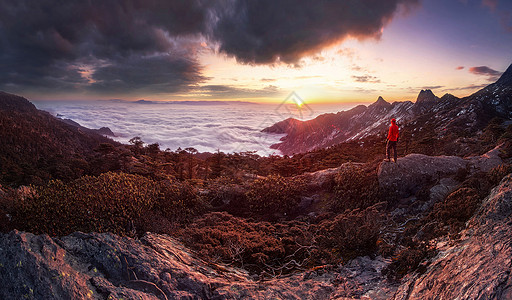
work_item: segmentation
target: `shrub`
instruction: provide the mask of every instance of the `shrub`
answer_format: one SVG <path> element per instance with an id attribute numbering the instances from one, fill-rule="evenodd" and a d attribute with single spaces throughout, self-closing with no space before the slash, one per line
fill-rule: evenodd
<path id="1" fill-rule="evenodd" d="M 266 177 L 254 180 L 250 185 L 246 194 L 249 207 L 252 212 L 261 215 L 271 215 L 275 213 L 289 213 L 301 202 L 301 195 L 305 189 L 306 185 L 304 179 L 292 178 L 286 178 L 279 175 L 270 175 Z"/>
<path id="2" fill-rule="evenodd" d="M 234 213 L 230 210 L 236 209 L 240 211 L 245 207 L 246 203 L 246 191 L 244 187 L 239 183 L 232 179 L 225 177 L 217 177 L 217 178 L 208 180 L 206 183 L 206 189 L 207 191 L 205 197 L 208 203 L 209 203 L 214 207 L 221 207 L 227 210 L 231 213 Z"/>
<path id="3" fill-rule="evenodd" d="M 499 184 L 502 179 L 507 175 L 512 172 L 512 165 L 510 164 L 502 164 L 490 170 L 488 174 L 489 180 L 493 186 Z"/>
<path id="4" fill-rule="evenodd" d="M 319 233 L 319 227 L 300 221 L 294 221 L 272 224 L 268 222 L 256 222 L 232 216 L 224 212 L 213 212 L 205 215 L 197 219 L 178 233 L 187 246 L 196 251 L 202 256 L 213 260 L 235 265 L 263 276 L 272 276 L 313 267 L 319 264 L 333 263 L 334 260 L 330 249 L 321 248 L 316 239 Z"/>
<path id="5" fill-rule="evenodd" d="M 155 227 L 150 225 L 156 215 L 168 220 L 159 219 L 161 224 L 166 224 L 181 221 L 203 211 L 204 206 L 192 187 L 184 183 L 168 182 L 156 182 L 143 176 L 108 172 L 97 177 L 91 176 L 85 176 L 66 184 L 59 180 L 51 181 L 46 186 L 34 187 L 35 195 L 28 197 L 17 196 L 17 208 L 14 214 L 15 224 L 18 229 L 24 230 L 36 233 L 47 233 L 51 235 L 64 235 L 76 231 L 95 232 L 112 232 L 117 234 L 134 236 L 139 231 Z"/>
<path id="6" fill-rule="evenodd" d="M 158 187 L 160 193 L 154 209 L 159 212 L 166 218 L 173 223 L 189 222 L 192 217 L 206 212 L 209 207 L 199 195 L 195 189 L 190 183 L 186 182 L 170 181 L 168 180 L 159 182 Z"/>
<path id="7" fill-rule="evenodd" d="M 272 259 L 283 256 L 285 250 L 279 239 L 274 236 L 275 227 L 266 222 L 260 222 L 258 223 L 246 221 L 245 219 L 234 217 L 226 213 L 214 212 L 201 217 L 181 232 L 182 238 L 187 245 L 198 251 L 201 255 L 212 259 L 229 263 L 234 263 L 239 266 L 247 268 L 251 270 L 257 270 L 266 264 L 270 264 Z"/>
<path id="8" fill-rule="evenodd" d="M 435 208 L 440 218 L 447 223 L 451 220 L 460 222 L 464 222 L 473 216 L 473 214 L 478 207 L 480 203 L 480 198 L 477 190 L 473 188 L 461 188 L 448 195 L 444 201 L 439 203 L 438 207 Z"/>
<path id="9" fill-rule="evenodd" d="M 348 209 L 354 209 L 359 208 L 363 209 L 381 201 L 380 192 L 377 176 L 374 168 L 370 167 L 366 167 L 356 164 L 346 164 L 340 170 L 335 179 L 334 198 L 330 205 L 330 209 L 335 212 L 342 212 Z"/>
<path id="10" fill-rule="evenodd" d="M 376 249 L 381 225 L 383 216 L 381 212 L 384 203 L 380 203 L 362 210 L 360 209 L 348 210 L 343 213 L 338 215 L 332 220 L 324 220 L 320 225 L 320 231 L 324 234 L 317 239 L 323 248 L 335 248 L 344 259 L 349 259 L 361 255 L 365 255 L 373 253 Z"/>
<path id="11" fill-rule="evenodd" d="M 399 251 L 396 256 L 392 257 L 392 263 L 382 270 L 382 274 L 393 280 L 400 280 L 404 276 L 410 272 L 415 270 L 422 274 L 426 270 L 426 266 L 419 264 L 423 261 L 433 256 L 434 252 L 426 244 L 422 243 L 413 246 L 407 247 Z"/>
<path id="12" fill-rule="evenodd" d="M 136 175 L 105 173 L 97 177 L 85 176 L 68 184 L 58 180 L 50 181 L 48 185 L 35 188 L 36 196 L 24 199 L 20 199 L 19 208 L 16 218 L 20 229 L 38 233 L 46 232 L 52 235 L 61 235 L 70 233 L 74 231 L 109 231 L 120 234 L 128 234 L 133 228 L 133 220 L 144 214 L 153 207 L 158 192 L 153 182 L 143 177 Z"/>

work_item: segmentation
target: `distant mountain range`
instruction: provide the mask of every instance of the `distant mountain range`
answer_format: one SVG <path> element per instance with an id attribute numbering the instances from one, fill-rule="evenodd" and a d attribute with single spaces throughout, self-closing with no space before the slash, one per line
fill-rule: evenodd
<path id="1" fill-rule="evenodd" d="M 254 105 L 258 105 L 258 103 L 251 102 L 247 101 L 223 101 L 211 100 L 213 101 L 205 100 L 195 100 L 173 101 L 159 101 L 145 100 L 143 99 L 135 101 L 132 101 L 120 99 L 111 99 L 107 100 L 97 100 L 102 102 L 121 103 L 145 104 L 163 104 L 186 105 L 229 105 L 233 104 Z"/>
<path id="2" fill-rule="evenodd" d="M 283 154 L 290 155 L 327 147 L 348 141 L 358 140 L 366 137 L 385 134 L 391 118 L 396 118 L 400 127 L 407 127 L 412 136 L 420 127 L 432 129 L 438 137 L 443 137 L 451 133 L 464 134 L 473 134 L 482 129 L 492 118 L 497 117 L 508 119 L 512 119 L 512 64 L 496 82 L 467 97 L 459 98 L 447 93 L 440 98 L 434 95 L 431 90 L 422 90 L 414 103 L 410 101 L 388 103 L 381 97 L 374 103 L 368 106 L 360 105 L 346 111 L 324 114 L 308 121 L 302 121 L 292 118 L 284 120 L 262 130 L 263 132 L 285 134 L 280 143 L 273 145 L 272 148 L 280 150 Z"/>

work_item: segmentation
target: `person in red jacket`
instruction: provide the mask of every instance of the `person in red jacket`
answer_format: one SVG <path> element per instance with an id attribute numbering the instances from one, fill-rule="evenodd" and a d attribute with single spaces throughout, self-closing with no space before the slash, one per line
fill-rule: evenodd
<path id="1" fill-rule="evenodd" d="M 391 120 L 391 124 L 389 128 L 387 139 L 386 155 L 387 157 L 388 163 L 390 160 L 391 148 L 393 148 L 394 156 L 394 161 L 396 164 L 397 160 L 397 148 L 396 148 L 399 136 L 399 129 L 396 123 L 396 119 L 394 118 L 392 119 Z"/>

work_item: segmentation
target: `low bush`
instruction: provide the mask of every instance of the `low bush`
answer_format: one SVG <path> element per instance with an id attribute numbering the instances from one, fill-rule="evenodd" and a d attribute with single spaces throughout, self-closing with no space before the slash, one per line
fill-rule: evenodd
<path id="1" fill-rule="evenodd" d="M 195 250 L 202 256 L 213 260 L 235 265 L 246 269 L 253 273 L 265 276 L 272 276 L 297 271 L 302 271 L 319 265 L 336 264 L 359 255 L 371 254 L 375 249 L 379 230 L 380 216 L 376 206 L 363 211 L 359 210 L 348 212 L 332 220 L 324 220 L 319 224 L 312 224 L 301 221 L 292 221 L 279 223 L 257 222 L 232 216 L 224 212 L 216 212 L 207 214 L 197 219 L 179 232 L 180 237 L 187 246 Z"/>
<path id="2" fill-rule="evenodd" d="M 422 243 L 407 247 L 401 250 L 392 258 L 392 263 L 382 270 L 382 274 L 393 280 L 400 280 L 404 276 L 412 271 L 416 271 L 422 273 L 426 271 L 426 265 L 422 265 L 421 263 L 429 258 L 433 257 L 434 251 L 428 247 L 425 243 Z"/>
<path id="3" fill-rule="evenodd" d="M 381 196 L 376 171 L 374 167 L 357 164 L 345 164 L 340 170 L 335 179 L 334 196 L 329 208 L 335 212 L 342 212 L 348 209 L 354 209 L 359 208 L 364 209 L 381 201 Z"/>
<path id="4" fill-rule="evenodd" d="M 170 182 L 157 182 L 139 175 L 134 175 L 108 172 L 96 177 L 92 176 L 85 176 L 66 184 L 58 180 L 50 181 L 47 185 L 30 188 L 35 192 L 29 196 L 18 195 L 13 213 L 14 226 L 19 229 L 36 233 L 47 233 L 51 235 L 64 235 L 75 231 L 94 232 L 112 232 L 117 234 L 133 236 L 148 227 L 148 223 L 153 221 L 150 216 L 155 216 L 154 210 L 171 222 L 177 222 L 203 211 L 204 205 L 190 186 L 184 183 Z"/>
<path id="5" fill-rule="evenodd" d="M 499 184 L 502 179 L 507 175 L 511 173 L 512 173 L 512 165 L 510 164 L 502 164 L 490 170 L 488 174 L 489 180 L 493 186 Z"/>
<path id="6" fill-rule="evenodd" d="M 364 209 L 347 210 L 343 213 L 338 215 L 332 220 L 325 220 L 319 224 L 321 235 L 317 239 L 322 248 L 329 248 L 334 249 L 345 260 L 353 258 L 357 256 L 370 254 L 374 253 L 377 248 L 377 241 L 379 237 L 380 230 L 383 219 L 382 209 L 385 203 L 380 203 Z"/>
<path id="7" fill-rule="evenodd" d="M 231 214 L 240 216 L 244 214 L 248 209 L 246 193 L 246 187 L 239 182 L 224 176 L 206 181 L 205 190 L 205 200 L 212 206 L 217 209 L 226 211 Z"/>
<path id="8" fill-rule="evenodd" d="M 243 267 L 256 272 L 266 269 L 265 265 L 272 265 L 272 260 L 283 257 L 285 253 L 285 249 L 281 241 L 275 236 L 276 228 L 267 222 L 251 222 L 244 219 L 235 217 L 223 212 L 213 212 L 205 215 L 199 218 L 189 226 L 182 230 L 180 234 L 185 244 L 199 252 L 202 256 Z"/>
<path id="9" fill-rule="evenodd" d="M 304 179 L 292 178 L 286 178 L 279 175 L 270 175 L 266 177 L 254 180 L 249 186 L 246 195 L 249 208 L 252 213 L 262 216 L 272 217 L 275 213 L 289 213 L 293 211 L 301 201 L 301 196 L 306 189 L 306 185 Z"/>

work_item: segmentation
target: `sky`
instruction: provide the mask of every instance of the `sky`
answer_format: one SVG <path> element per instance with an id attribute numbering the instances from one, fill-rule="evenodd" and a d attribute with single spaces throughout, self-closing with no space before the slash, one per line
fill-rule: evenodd
<path id="1" fill-rule="evenodd" d="M 459 97 L 467 96 L 497 79 L 512 62 L 512 1 L 508 0 L 274 0 L 128 0 L 124 1 L 86 0 L 0 0 L 0 90 L 21 95 L 34 100 L 97 100 L 101 99 L 150 100 L 233 100 L 257 102 L 282 102 L 293 91 L 307 103 L 357 103 L 374 102 L 380 95 L 389 102 L 415 99 L 421 89 L 431 89 L 438 97 L 448 92 Z"/>

